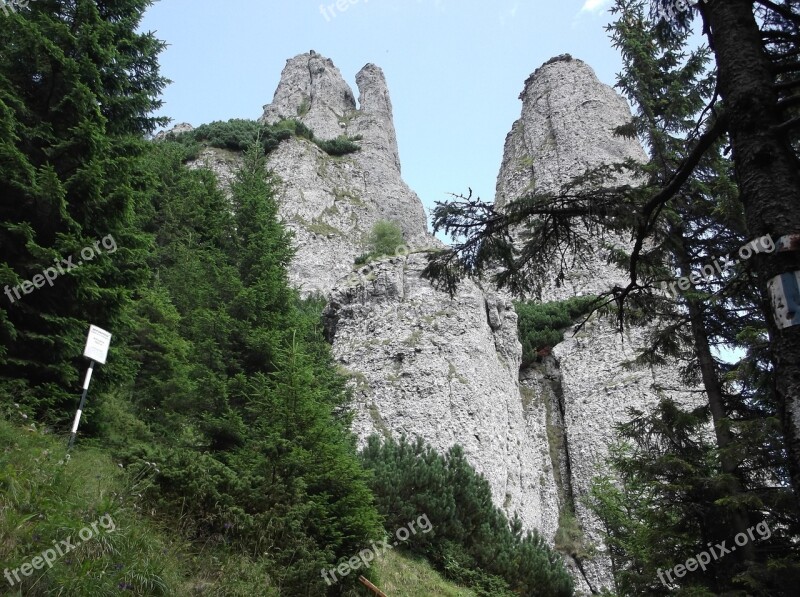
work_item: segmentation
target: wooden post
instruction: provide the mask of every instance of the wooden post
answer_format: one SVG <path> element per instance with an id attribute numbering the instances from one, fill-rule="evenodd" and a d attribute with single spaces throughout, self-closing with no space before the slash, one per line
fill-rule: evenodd
<path id="1" fill-rule="evenodd" d="M 371 592 L 378 597 L 386 597 L 388 596 L 378 588 L 362 575 L 363 576 L 359 576 L 359 581 L 371 591 Z"/>

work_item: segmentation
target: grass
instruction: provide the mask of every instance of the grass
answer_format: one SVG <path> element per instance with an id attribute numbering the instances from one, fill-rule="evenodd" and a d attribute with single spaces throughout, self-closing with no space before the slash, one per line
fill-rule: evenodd
<path id="1" fill-rule="evenodd" d="M 376 584 L 383 592 L 392 597 L 475 597 L 475 593 L 470 590 L 447 581 L 423 559 L 395 550 L 390 550 L 377 560 L 375 566 L 380 581 Z"/>
<path id="2" fill-rule="evenodd" d="M 219 596 L 278 595 L 277 590 L 269 587 L 271 577 L 267 562 L 228 550 L 224 545 L 196 545 L 184 538 L 179 521 L 158 519 L 149 512 L 141 497 L 148 485 L 152 472 L 147 466 L 137 470 L 120 469 L 107 452 L 77 444 L 69 460 L 64 459 L 67 437 L 43 433 L 30 425 L 23 427 L 0 417 L 0 594 L 10 597 L 62 595 L 98 597 L 108 595 L 190 595 Z M 29 577 L 19 571 L 17 583 L 13 572 L 54 546 L 54 542 L 68 552 L 51 556 L 52 568 L 39 560 L 40 569 L 27 568 Z M 3 574 L 8 567 L 13 584 Z"/>
<path id="3" fill-rule="evenodd" d="M 64 438 L 40 433 L 32 428 L 20 428 L 4 420 L 0 420 L 0 514 L 0 558 L 11 570 L 13 585 L 4 577 L 2 587 L 11 595 L 95 595 L 118 594 L 123 587 L 135 594 L 165 595 L 170 585 L 178 585 L 181 575 L 174 559 L 165 556 L 172 548 L 169 541 L 157 534 L 137 512 L 137 496 L 146 482 L 148 471 L 136 471 L 135 475 L 121 469 L 107 456 L 93 449 L 75 449 L 71 459 L 64 460 L 66 442 Z M 30 571 L 28 577 L 19 572 L 20 583 L 13 576 L 13 571 L 63 540 L 76 546 L 62 555 L 54 554 L 55 564 Z M 83 541 L 79 534 L 89 535 L 91 523 L 102 519 L 104 524 Z"/>
<path id="4" fill-rule="evenodd" d="M 221 542 L 198 545 L 187 539 L 179 520 L 161 520 L 147 506 L 143 498 L 153 473 L 148 466 L 135 470 L 121 468 L 108 453 L 79 441 L 68 460 L 64 458 L 67 436 L 44 433 L 36 428 L 11 422 L 0 417 L 0 596 L 52 596 L 99 597 L 109 595 L 201 595 L 209 597 L 261 595 L 271 597 L 281 594 L 270 582 L 274 575 L 269 561 L 238 553 Z M 424 560 L 395 550 L 388 552 L 374 563 L 380 589 L 393 597 L 413 596 L 474 597 L 476 593 L 447 581 Z M 20 582 L 11 586 L 3 575 L 6 566 L 13 581 L 13 572 L 52 546 L 68 539 L 76 548 L 55 558 L 51 569 L 46 564 L 26 577 L 19 571 Z M 94 523 L 97 530 L 83 542 L 79 534 Z M 368 595 L 360 585 L 349 592 L 353 595 Z"/>

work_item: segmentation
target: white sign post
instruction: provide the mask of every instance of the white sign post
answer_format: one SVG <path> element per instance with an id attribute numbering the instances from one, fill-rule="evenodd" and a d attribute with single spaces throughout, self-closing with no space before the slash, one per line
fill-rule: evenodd
<path id="1" fill-rule="evenodd" d="M 72 448 L 77 434 L 77 431 L 87 395 L 93 369 L 95 363 L 105 364 L 111 340 L 112 334 L 96 326 L 91 325 L 83 355 L 91 360 L 88 368 L 83 386 L 83 392 L 73 424 L 67 452 Z"/>

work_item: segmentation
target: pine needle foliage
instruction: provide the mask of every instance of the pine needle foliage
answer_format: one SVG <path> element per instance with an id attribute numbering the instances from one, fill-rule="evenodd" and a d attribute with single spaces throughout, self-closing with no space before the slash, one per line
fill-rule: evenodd
<path id="1" fill-rule="evenodd" d="M 403 437 L 398 442 L 388 438 L 383 444 L 377 436 L 371 436 L 361 455 L 363 463 L 372 473 L 370 484 L 387 529 L 401 528 L 424 512 L 433 526 L 429 533 L 412 535 L 406 547 L 413 552 L 425 556 L 449 578 L 471 587 L 477 595 L 509 597 L 516 594 L 550 596 L 572 596 L 573 584 L 560 558 L 535 531 L 523 533 L 519 519 L 509 520 L 493 503 L 489 483 L 469 465 L 460 446 L 454 446 L 443 456 L 419 439 L 411 443 Z"/>
<path id="2" fill-rule="evenodd" d="M 540 359 L 540 350 L 555 346 L 563 340 L 566 328 L 576 323 L 577 319 L 591 312 L 598 299 L 591 296 L 582 296 L 565 300 L 545 303 L 515 301 L 514 305 L 518 316 L 518 333 L 523 351 L 522 363 L 523 367 Z"/>
<path id="3" fill-rule="evenodd" d="M 189 157 L 195 157 L 202 146 L 208 146 L 242 152 L 247 150 L 255 142 L 263 148 L 264 154 L 268 154 L 277 149 L 281 142 L 294 137 L 310 141 L 331 156 L 340 156 L 359 151 L 361 147 L 355 142 L 362 140 L 360 136 L 351 137 L 344 135 L 328 140 L 317 139 L 311 129 L 297 119 L 283 119 L 273 124 L 266 124 L 246 119 L 231 119 L 227 121 L 216 121 L 198 126 L 193 130 L 176 134 L 171 132 L 164 136 L 166 140 L 176 141 L 186 146 L 189 150 Z"/>

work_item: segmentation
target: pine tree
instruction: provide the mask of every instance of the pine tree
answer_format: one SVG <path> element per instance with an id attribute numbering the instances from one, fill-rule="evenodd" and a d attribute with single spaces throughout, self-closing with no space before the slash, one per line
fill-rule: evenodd
<path id="1" fill-rule="evenodd" d="M 228 199 L 220 189 L 215 176 L 209 170 L 184 168 L 185 147 L 167 140 L 152 144 L 137 181 L 147 199 L 139 207 L 138 226 L 153 236 L 154 249 L 149 258 L 152 288 L 142 290 L 135 313 L 138 326 L 129 344 L 131 354 L 140 362 L 139 374 L 130 392 L 137 413 L 157 437 L 169 438 L 156 447 L 137 446 L 124 452 L 129 459 L 158 458 L 160 469 L 156 502 L 170 516 L 180 504 L 182 518 L 195 536 L 207 541 L 223 535 L 234 549 L 265 555 L 274 570 L 274 581 L 291 594 L 320 594 L 328 589 L 319 573 L 358 552 L 379 536 L 380 522 L 356 454 L 347 411 L 348 393 L 322 334 L 320 300 L 301 301 L 289 285 L 287 269 L 293 253 L 290 235 L 280 222 L 271 179 L 259 149 L 253 148 L 245 154 Z"/>
<path id="2" fill-rule="evenodd" d="M 753 238 L 769 234 L 775 241 L 798 233 L 800 226 L 800 164 L 798 149 L 800 122 L 797 116 L 800 28 L 800 8 L 796 0 L 777 2 L 762 0 L 709 0 L 696 5 L 696 11 L 689 11 L 663 22 L 664 29 L 675 30 L 687 26 L 695 15 L 699 15 L 715 57 L 718 73 L 718 92 L 722 110 L 719 115 L 720 125 L 704 134 L 709 140 L 727 132 L 749 233 Z M 769 332 L 774 372 L 774 385 L 788 451 L 792 486 L 800 510 L 800 418 L 797 406 L 800 395 L 800 327 L 796 322 L 780 324 L 777 320 L 778 305 L 772 303 L 768 282 L 784 278 L 791 289 L 790 278 L 800 272 L 800 251 L 794 249 L 762 254 L 755 257 L 763 313 Z M 679 175 L 691 172 L 702 153 L 698 151 L 682 167 Z M 661 12 L 672 0 L 652 0 L 651 7 L 655 13 Z M 651 206 L 656 210 L 671 197 L 666 194 Z"/>
<path id="3" fill-rule="evenodd" d="M 445 455 L 440 455 L 418 437 L 413 443 L 403 437 L 398 441 L 388 439 L 383 442 L 373 435 L 360 455 L 365 466 L 372 471 L 370 486 L 376 498 L 379 512 L 386 517 L 386 529 L 400 528 L 424 512 L 433 528 L 429 533 L 414 536 L 405 548 L 427 557 L 450 578 L 470 586 L 481 596 L 510 597 L 515 594 L 534 595 L 572 595 L 572 581 L 564 568 L 559 554 L 553 552 L 536 532 L 523 533 L 520 519 L 508 520 L 494 504 L 489 483 L 468 464 L 461 446 L 452 446 Z"/>
<path id="4" fill-rule="evenodd" d="M 39 415 L 62 423 L 72 416 L 79 373 L 85 364 L 80 357 L 89 322 L 120 335 L 131 326 L 122 315 L 133 291 L 143 283 L 146 273 L 142 259 L 147 240 L 130 230 L 133 201 L 132 171 L 144 144 L 141 137 L 163 121 L 149 116 L 160 104 L 157 97 L 166 82 L 158 73 L 157 56 L 164 45 L 151 35 L 135 32 L 149 0 L 99 1 L 61 1 L 35 2 L 4 18 L 0 34 L 0 126 L 0 155 L 4 164 L 0 188 L 0 255 L 0 286 L 10 289 L 13 300 L 4 295 L 0 312 L 0 388 Z M 125 365 L 114 359 L 118 345 L 112 345 L 111 361 L 92 386 L 98 391 L 131 375 Z M 39 289 L 16 298 L 13 288 L 32 280 Z M 83 263 L 71 271 L 57 269 L 64 258 Z M 58 275 L 50 286 L 35 277 L 47 270 Z M 115 245 L 113 255 L 105 252 Z M 103 246 L 94 244 L 108 238 Z"/>
<path id="5" fill-rule="evenodd" d="M 675 514 L 682 508 L 712 511 L 720 523 L 699 536 L 697 526 L 684 536 L 701 543 L 707 535 L 721 541 L 765 520 L 781 529 L 770 545 L 743 545 L 726 563 L 738 561 L 738 568 L 715 572 L 721 586 L 732 587 L 730 577 L 747 586 L 769 586 L 778 575 L 761 574 L 778 542 L 786 552 L 769 564 L 787 574 L 797 557 L 789 539 L 797 529 L 797 509 L 786 507 L 787 462 L 780 447 L 783 439 L 774 426 L 781 412 L 767 387 L 771 360 L 763 341 L 766 325 L 756 283 L 756 259 L 739 265 L 731 272 L 693 283 L 689 291 L 666 297 L 656 289 L 674 276 L 690 276 L 717 257 L 735 255 L 748 238 L 732 165 L 723 156 L 726 119 L 712 109 L 707 119 L 698 123 L 698 116 L 714 98 L 716 72 L 707 68 L 710 52 L 704 48 L 687 49 L 688 31 L 663 27 L 644 18 L 642 0 L 619 0 L 613 11 L 619 18 L 609 29 L 626 65 L 617 85 L 638 109 L 633 121 L 617 133 L 641 139 L 652 158 L 646 165 L 616 164 L 586 173 L 552 195 L 524 197 L 506 207 L 502 214 L 472 198 L 438 207 L 434 224 L 468 238 L 452 252 L 434 256 L 428 274 L 452 284 L 463 272 L 475 273 L 498 261 L 505 268 L 498 280 L 516 290 L 526 290 L 563 239 L 571 239 L 573 227 L 585 226 L 632 232 L 637 240 L 633 253 L 615 252 L 616 263 L 632 272 L 629 287 L 612 289 L 604 296 L 618 304 L 620 323 L 655 323 L 651 347 L 638 360 L 646 364 L 663 364 L 679 358 L 687 363 L 680 371 L 687 386 L 702 384 L 709 398 L 708 419 L 714 429 L 719 466 L 713 486 L 696 485 L 695 490 L 679 500 L 667 494 L 644 506 Z M 741 346 L 749 356 L 731 365 L 714 353 L 719 346 Z M 644 183 L 638 188 L 614 187 L 613 174 L 630 170 Z M 508 230 L 517 224 L 528 227 L 527 244 L 517 253 Z M 647 493 L 658 492 L 664 479 L 652 474 L 646 480 L 628 479 Z M 637 519 L 638 513 L 625 520 L 611 540 L 621 540 L 626 528 L 654 526 Z M 642 548 L 641 536 L 629 531 L 625 539 L 627 549 Z M 662 457 L 688 460 L 677 443 Z M 646 549 L 649 558 L 671 545 L 658 542 Z M 447 274 L 456 254 L 462 270 Z M 639 442 L 658 430 L 640 428 Z M 705 422 L 705 413 L 694 414 L 695 427 Z M 636 566 L 635 560 L 623 560 L 623 566 Z M 580 247 L 573 243 L 568 249 L 579 253 Z"/>
<path id="6" fill-rule="evenodd" d="M 294 253 L 291 233 L 278 221 L 278 210 L 273 188 L 274 182 L 270 175 L 265 175 L 265 157 L 256 144 L 244 153 L 244 161 L 231 188 L 235 213 L 235 239 L 232 247 L 243 285 L 242 291 L 231 306 L 230 313 L 237 323 L 238 342 L 242 343 L 240 366 L 245 373 L 270 370 L 276 349 L 284 339 L 283 335 L 293 313 L 292 307 L 296 298 L 288 283 L 288 268 Z"/>

